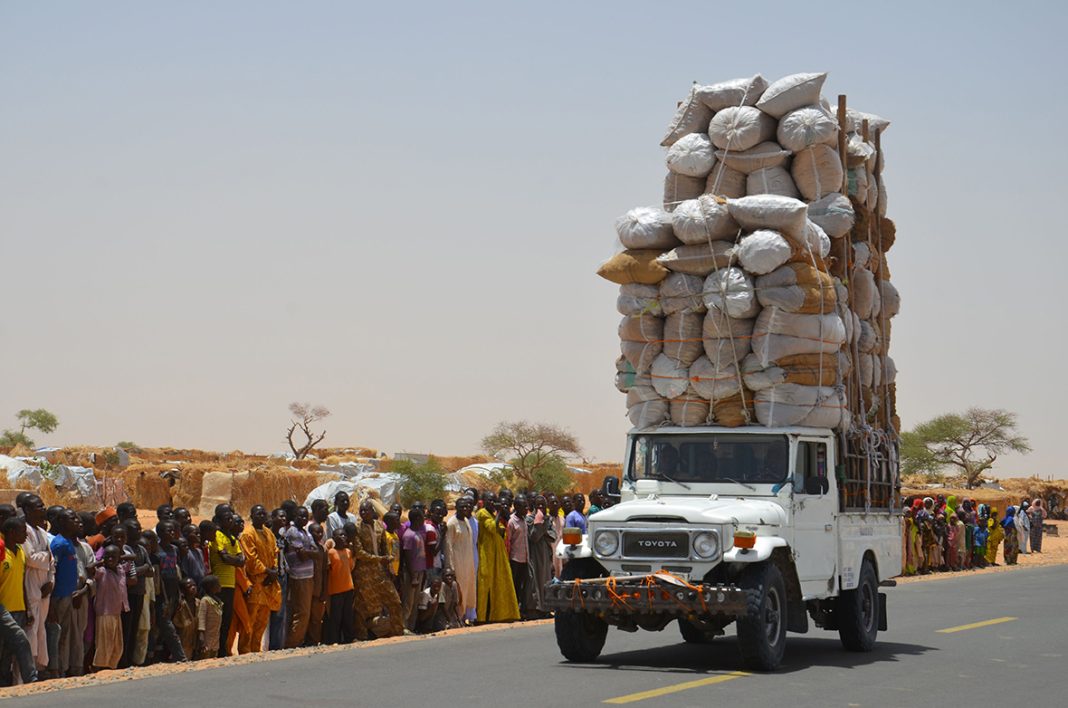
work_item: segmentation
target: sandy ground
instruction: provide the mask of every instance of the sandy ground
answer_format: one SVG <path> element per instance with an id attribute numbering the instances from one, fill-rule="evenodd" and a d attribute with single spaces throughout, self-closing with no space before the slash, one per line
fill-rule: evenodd
<path id="1" fill-rule="evenodd" d="M 285 650 L 219 659 L 206 660 L 181 664 L 163 664 L 122 670 L 104 671 L 88 676 L 46 681 L 31 685 L 0 689 L 0 699 L 29 695 L 72 688 L 128 681 L 174 673 L 182 673 L 258 662 L 283 660 L 288 658 L 343 651 L 362 651 L 399 643 L 442 640 L 455 636 L 491 632 L 517 631 L 530 626 L 549 624 L 551 619 L 511 624 L 489 625 L 448 631 L 435 634 L 406 636 L 349 645 Z M 1041 554 L 1020 555 L 1017 566 L 1000 565 L 979 570 L 965 571 L 958 573 L 939 573 L 898 579 L 899 583 L 927 582 L 974 575 L 1009 572 L 1017 568 L 1038 567 L 1068 563 L 1068 522 L 1051 522 L 1058 527 L 1059 536 L 1046 535 Z"/>

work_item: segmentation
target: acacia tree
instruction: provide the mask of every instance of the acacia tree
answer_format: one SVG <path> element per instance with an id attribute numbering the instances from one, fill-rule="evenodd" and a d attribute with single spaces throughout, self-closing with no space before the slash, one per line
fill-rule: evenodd
<path id="1" fill-rule="evenodd" d="M 58 426 L 59 422 L 57 417 L 50 411 L 43 409 L 22 409 L 16 415 L 20 425 L 18 431 L 6 429 L 0 435 L 0 446 L 11 447 L 21 444 L 27 447 L 33 447 L 35 443 L 26 433 L 27 430 L 37 430 L 46 434 L 53 432 Z"/>
<path id="2" fill-rule="evenodd" d="M 506 460 L 511 464 L 513 476 L 529 488 L 536 488 L 536 476 L 539 471 L 559 464 L 565 456 L 576 456 L 581 454 L 581 448 L 576 438 L 567 430 L 551 424 L 519 422 L 500 422 L 491 433 L 482 439 L 481 448 L 492 457 Z"/>
<path id="3" fill-rule="evenodd" d="M 969 408 L 964 414 L 946 414 L 920 424 L 902 436 L 901 454 L 903 472 L 936 474 L 948 466 L 958 468 L 965 478 L 967 488 L 971 489 L 980 483 L 984 472 L 992 468 L 999 456 L 1008 452 L 1027 453 L 1031 451 L 1028 439 L 1018 433 L 1016 414 L 1002 409 Z"/>
<path id="4" fill-rule="evenodd" d="M 304 459 L 316 445 L 320 443 L 326 436 L 326 429 L 317 435 L 313 430 L 311 426 L 331 415 L 330 411 L 324 406 L 313 406 L 308 403 L 301 403 L 293 402 L 288 406 L 293 418 L 287 432 L 287 441 L 296 459 Z M 299 429 L 305 439 L 299 447 L 293 439 Z"/>

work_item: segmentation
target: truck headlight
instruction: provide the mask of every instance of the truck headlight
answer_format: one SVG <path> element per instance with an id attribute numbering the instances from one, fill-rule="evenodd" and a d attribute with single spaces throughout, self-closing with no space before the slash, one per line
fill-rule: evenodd
<path id="1" fill-rule="evenodd" d="M 701 559 L 711 559 L 718 555 L 719 549 L 719 539 L 717 534 L 712 531 L 705 531 L 697 534 L 693 537 L 692 547 L 696 556 Z"/>
<path id="2" fill-rule="evenodd" d="M 596 553 L 602 556 L 611 556 L 615 554 L 619 546 L 619 537 L 616 531 L 605 531 L 597 531 L 594 537 L 593 546 Z"/>

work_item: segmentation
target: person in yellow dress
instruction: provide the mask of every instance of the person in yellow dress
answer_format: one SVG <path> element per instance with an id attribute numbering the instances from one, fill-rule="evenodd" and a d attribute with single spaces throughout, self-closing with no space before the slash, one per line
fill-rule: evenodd
<path id="1" fill-rule="evenodd" d="M 517 621 L 520 616 L 504 539 L 505 528 L 499 524 L 495 513 L 497 509 L 496 497 L 488 492 L 483 499 L 483 507 L 476 512 L 475 517 L 479 527 L 478 538 L 478 551 L 479 555 L 476 611 L 478 623 Z"/>
<path id="2" fill-rule="evenodd" d="M 996 508 L 992 508 L 989 520 L 987 522 L 989 532 L 987 542 L 985 557 L 988 564 L 995 565 L 999 546 L 1005 537 L 1005 532 L 998 520 Z"/>

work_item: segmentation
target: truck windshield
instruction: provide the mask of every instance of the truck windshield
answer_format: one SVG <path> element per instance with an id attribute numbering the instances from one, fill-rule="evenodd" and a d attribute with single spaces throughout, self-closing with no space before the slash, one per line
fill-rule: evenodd
<path id="1" fill-rule="evenodd" d="M 655 479 L 687 483 L 704 483 L 731 482 L 746 484 L 779 483 L 786 479 L 788 473 L 789 445 L 786 436 L 766 435 L 732 435 L 728 434 L 698 435 L 671 434 L 667 435 L 644 435 L 636 437 L 631 468 L 634 479 Z"/>

